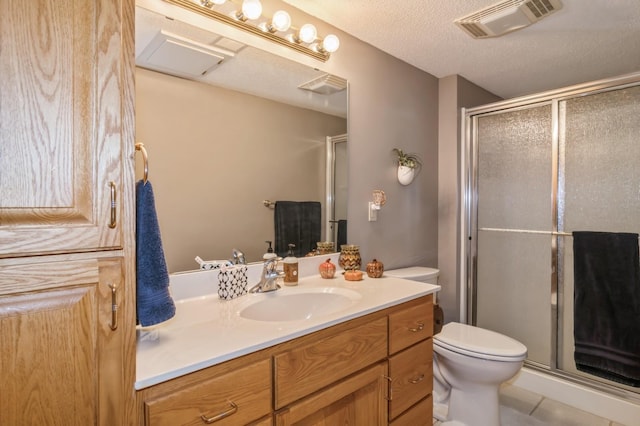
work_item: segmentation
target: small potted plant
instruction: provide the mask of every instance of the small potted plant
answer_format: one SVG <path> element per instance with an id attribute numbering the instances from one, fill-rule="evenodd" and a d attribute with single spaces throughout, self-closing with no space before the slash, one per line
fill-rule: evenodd
<path id="1" fill-rule="evenodd" d="M 397 173 L 398 181 L 403 185 L 408 185 L 411 183 L 422 167 L 422 163 L 420 158 L 417 154 L 411 153 L 405 153 L 402 149 L 394 148 L 393 151 L 396 155 L 396 160 L 398 167 Z"/>

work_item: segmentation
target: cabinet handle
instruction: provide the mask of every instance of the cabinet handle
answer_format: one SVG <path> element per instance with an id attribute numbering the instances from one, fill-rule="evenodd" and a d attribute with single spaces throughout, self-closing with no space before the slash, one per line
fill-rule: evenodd
<path id="1" fill-rule="evenodd" d="M 413 384 L 417 384 L 424 380 L 425 376 L 426 375 L 422 374 L 418 377 L 413 379 L 408 380 Z"/>
<path id="2" fill-rule="evenodd" d="M 208 417 L 204 415 L 200 415 L 202 420 L 205 424 L 210 424 L 227 417 L 233 414 L 238 411 L 238 406 L 234 403 L 230 401 L 229 402 L 231 408 L 226 411 L 223 412 L 212 417 Z"/>
<path id="3" fill-rule="evenodd" d="M 388 389 L 389 391 L 389 395 L 386 399 L 388 400 L 386 401 L 392 401 L 393 397 L 392 396 L 393 388 L 391 385 L 391 384 L 393 380 L 391 377 L 384 375 L 383 378 L 387 380 L 389 383 Z"/>
<path id="4" fill-rule="evenodd" d="M 111 309 L 112 315 L 110 327 L 114 332 L 118 327 L 118 318 L 117 313 L 118 309 L 117 298 L 117 286 L 113 284 L 109 284 L 109 288 L 111 289 L 111 299 L 112 307 Z"/>
<path id="5" fill-rule="evenodd" d="M 116 227 L 117 220 L 116 215 L 117 211 L 116 206 L 117 208 L 116 197 L 116 186 L 114 182 L 110 182 L 110 196 L 111 200 L 110 205 L 110 219 L 109 228 L 113 228 L 112 229 Z"/>
<path id="6" fill-rule="evenodd" d="M 418 332 L 423 330 L 424 328 L 424 323 L 422 322 L 418 322 L 418 327 L 409 328 L 408 330 L 412 332 Z"/>

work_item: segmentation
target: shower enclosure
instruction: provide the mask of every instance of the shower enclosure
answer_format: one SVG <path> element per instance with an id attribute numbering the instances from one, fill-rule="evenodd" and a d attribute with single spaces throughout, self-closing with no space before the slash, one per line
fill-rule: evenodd
<path id="1" fill-rule="evenodd" d="M 463 115 L 466 153 L 463 229 L 468 322 L 516 338 L 528 347 L 527 366 L 640 402 L 640 389 L 622 385 L 577 371 L 573 358 L 573 274 L 572 231 L 640 232 L 640 73 L 465 110 Z"/>

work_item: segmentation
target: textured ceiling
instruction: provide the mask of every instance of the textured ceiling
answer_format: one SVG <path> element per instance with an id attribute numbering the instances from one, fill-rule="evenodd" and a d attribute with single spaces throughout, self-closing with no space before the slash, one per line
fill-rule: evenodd
<path id="1" fill-rule="evenodd" d="M 640 0 L 562 0 L 563 8 L 533 25 L 497 38 L 485 39 L 473 39 L 455 25 L 454 20 L 496 3 L 496 0 L 284 0 L 285 2 L 439 78 L 457 74 L 504 98 L 509 98 L 620 75 L 640 70 Z"/>

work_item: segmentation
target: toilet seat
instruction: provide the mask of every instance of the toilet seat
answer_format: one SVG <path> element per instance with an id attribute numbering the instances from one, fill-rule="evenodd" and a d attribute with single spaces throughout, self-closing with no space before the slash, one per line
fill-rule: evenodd
<path id="1" fill-rule="evenodd" d="M 433 337 L 434 345 L 460 354 L 482 359 L 507 362 L 512 361 L 521 361 L 526 358 L 527 348 L 521 343 L 507 336 L 495 332 L 470 325 L 452 322 L 447 324 L 443 327 L 442 331 Z"/>

